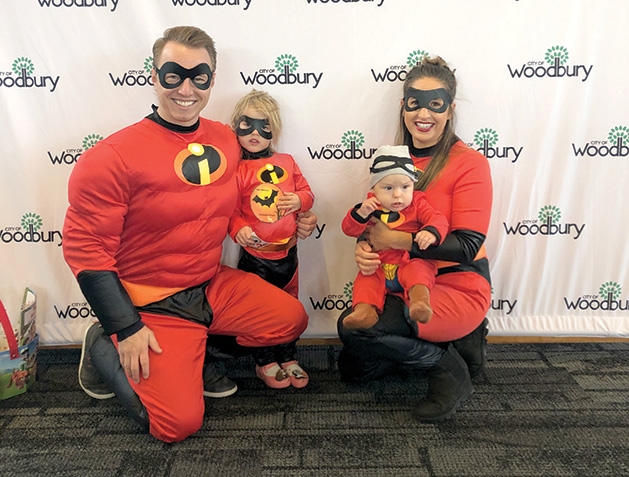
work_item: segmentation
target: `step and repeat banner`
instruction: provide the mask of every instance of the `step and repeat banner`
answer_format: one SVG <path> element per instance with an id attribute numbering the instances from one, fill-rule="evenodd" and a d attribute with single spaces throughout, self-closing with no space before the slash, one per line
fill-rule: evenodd
<path id="1" fill-rule="evenodd" d="M 458 82 L 456 131 L 464 141 L 490 159 L 495 195 L 487 247 L 492 271 L 491 335 L 628 337 L 629 333 L 629 248 L 627 244 L 629 190 L 625 185 L 629 170 L 629 61 L 626 50 L 629 2 L 621 0 L 580 1 L 568 0 L 153 0 L 2 0 L 0 7 L 0 203 L 0 297 L 15 321 L 26 286 L 38 295 L 37 328 L 43 345 L 78 344 L 93 315 L 62 256 L 62 226 L 67 203 L 67 179 L 81 153 L 109 134 L 148 115 L 156 98 L 150 77 L 152 43 L 171 25 L 195 25 L 207 31 L 216 41 L 218 56 L 216 84 L 203 115 L 226 123 L 237 100 L 253 88 L 267 91 L 279 101 L 284 125 L 279 150 L 293 155 L 313 189 L 319 225 L 311 237 L 299 243 L 301 299 L 311 319 L 304 338 L 336 337 L 336 318 L 350 302 L 352 283 L 357 270 L 353 258 L 354 241 L 341 233 L 341 218 L 367 191 L 368 162 L 377 146 L 394 142 L 402 88 L 407 69 L 423 56 L 441 55 L 456 71 Z M 223 261 L 233 265 L 238 249 L 227 239 Z"/>

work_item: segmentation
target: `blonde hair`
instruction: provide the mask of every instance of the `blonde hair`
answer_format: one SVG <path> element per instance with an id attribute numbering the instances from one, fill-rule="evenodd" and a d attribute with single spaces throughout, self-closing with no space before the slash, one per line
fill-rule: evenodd
<path id="1" fill-rule="evenodd" d="M 271 142 L 271 146 L 276 146 L 282 129 L 281 116 L 280 118 L 279 106 L 276 100 L 266 92 L 253 89 L 253 90 L 238 101 L 231 116 L 231 125 L 235 131 L 245 110 L 250 107 L 258 111 L 265 116 L 268 121 L 273 136 Z"/>
<path id="2" fill-rule="evenodd" d="M 210 68 L 214 73 L 216 66 L 217 54 L 213 39 L 206 33 L 202 30 L 196 27 L 190 26 L 176 26 L 165 30 L 163 36 L 155 41 L 152 49 L 153 55 L 153 62 L 156 66 L 163 49 L 167 42 L 175 42 L 190 48 L 202 48 L 206 50 L 210 56 L 211 62 Z"/>
<path id="3" fill-rule="evenodd" d="M 433 78 L 439 81 L 454 100 L 456 95 L 457 83 L 454 72 L 441 57 L 437 56 L 433 58 L 424 57 L 421 62 L 408 72 L 403 87 L 404 96 L 415 80 L 422 78 Z M 448 108 L 452 118 L 447 121 L 443 133 L 435 146 L 431 161 L 426 169 L 415 184 L 415 190 L 424 190 L 438 175 L 448 162 L 450 147 L 459 140 L 454 131 L 454 124 L 455 115 L 452 103 Z M 412 137 L 404 122 L 404 106 L 402 104 L 398 132 L 396 138 L 396 144 L 401 145 L 413 146 Z"/>

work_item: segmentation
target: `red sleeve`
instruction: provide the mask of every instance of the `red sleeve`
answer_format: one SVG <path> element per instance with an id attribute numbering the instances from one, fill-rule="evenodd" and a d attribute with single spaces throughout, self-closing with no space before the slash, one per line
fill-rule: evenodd
<path id="1" fill-rule="evenodd" d="M 250 225 L 243 217 L 242 197 L 242 193 L 244 186 L 244 177 L 243 179 L 244 169 L 242 162 L 238 168 L 237 176 L 238 198 L 232 215 L 229 222 L 228 229 L 228 233 L 234 242 L 236 234 L 244 227 Z"/>
<path id="2" fill-rule="evenodd" d="M 301 203 L 301 208 L 299 212 L 304 212 L 309 210 L 312 208 L 314 201 L 314 196 L 309 185 L 297 164 L 293 159 L 294 170 L 293 171 L 293 176 L 295 187 L 295 193 L 299 196 Z"/>
<path id="3" fill-rule="evenodd" d="M 343 232 L 347 235 L 351 237 L 359 237 L 365 230 L 369 222 L 368 218 L 364 223 L 356 219 L 359 217 L 354 211 L 358 208 L 356 206 L 348 211 L 341 224 Z M 361 205 L 359 203 L 358 207 Z"/>
<path id="4" fill-rule="evenodd" d="M 420 191 L 415 191 L 413 194 L 413 203 L 419 220 L 422 225 L 421 230 L 430 227 L 434 228 L 439 234 L 439 243 L 442 243 L 448 233 L 449 225 L 445 215 L 435 209 L 428 201 L 424 193 Z"/>
<path id="5" fill-rule="evenodd" d="M 489 227 L 493 196 L 493 190 L 489 163 L 485 157 L 475 151 L 470 151 L 471 153 L 463 154 L 459 157 L 460 169 L 458 177 L 453 185 L 452 198 L 452 210 L 450 224 L 451 230 L 470 230 L 486 235 Z"/>
<path id="6" fill-rule="evenodd" d="M 110 146 L 101 142 L 85 152 L 77 162 L 69 178 L 68 191 L 69 206 L 66 215 L 63 228 L 63 249 L 64 257 L 75 276 L 84 270 L 100 271 L 105 270 L 117 272 L 115 256 L 118 249 L 128 207 L 129 195 L 129 178 L 121 159 Z"/>

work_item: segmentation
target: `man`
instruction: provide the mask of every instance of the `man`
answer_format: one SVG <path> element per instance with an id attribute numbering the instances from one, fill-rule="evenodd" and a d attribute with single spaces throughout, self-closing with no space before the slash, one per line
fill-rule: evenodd
<path id="1" fill-rule="evenodd" d="M 213 39 L 196 27 L 173 27 L 153 45 L 154 68 L 152 73 L 159 104 L 148 117 L 109 136 L 84 153 L 74 168 L 69 181 L 69 205 L 64 225 L 64 256 L 99 321 L 86 331 L 79 374 L 81 385 L 93 397 L 109 397 L 107 387 L 116 395 L 134 419 L 156 438 L 166 442 L 181 441 L 201 428 L 204 410 L 203 366 L 208 334 L 235 337 L 239 346 L 250 348 L 275 345 L 296 340 L 307 327 L 307 315 L 298 300 L 254 275 L 220 265 L 222 245 L 237 197 L 235 176 L 241 149 L 229 126 L 200 117 L 215 82 L 216 54 Z M 234 393 L 237 386 L 211 368 L 206 368 L 207 394 L 219 397 Z M 298 235 L 304 238 L 313 230 L 317 217 L 311 216 L 302 219 Z M 107 386 L 97 389 L 99 375 Z"/>

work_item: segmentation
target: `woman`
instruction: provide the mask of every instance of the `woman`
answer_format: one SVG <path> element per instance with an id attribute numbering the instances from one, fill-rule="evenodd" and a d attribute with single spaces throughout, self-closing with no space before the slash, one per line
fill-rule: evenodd
<path id="1" fill-rule="evenodd" d="M 483 245 L 489 224 L 492 200 L 492 184 L 488 161 L 482 154 L 466 146 L 454 133 L 453 124 L 457 78 L 442 58 L 427 58 L 408 72 L 404 85 L 397 142 L 409 146 L 415 166 L 421 173 L 414 188 L 424 191 L 431 205 L 444 214 L 450 223 L 449 233 L 440 245 L 420 251 L 412 234 L 389 229 L 385 224 L 375 221 L 365 234 L 366 241 L 357 243 L 355 255 L 358 267 L 365 274 L 374 273 L 380 265 L 377 251 L 388 249 L 407 249 L 412 257 L 438 260 L 438 273 L 431 295 L 432 319 L 424 325 L 408 319 L 408 312 L 399 297 L 389 295 L 379 320 L 373 327 L 366 329 L 347 329 L 342 320 L 351 310 L 346 310 L 339 319 L 338 330 L 343 345 L 338 364 L 342 379 L 350 381 L 364 381 L 377 378 L 403 368 L 428 370 L 428 395 L 416 405 L 413 414 L 421 422 L 435 422 L 450 418 L 463 401 L 473 393 L 471 378 L 479 374 L 485 363 L 486 313 L 490 306 L 491 290 L 488 263 Z"/>

